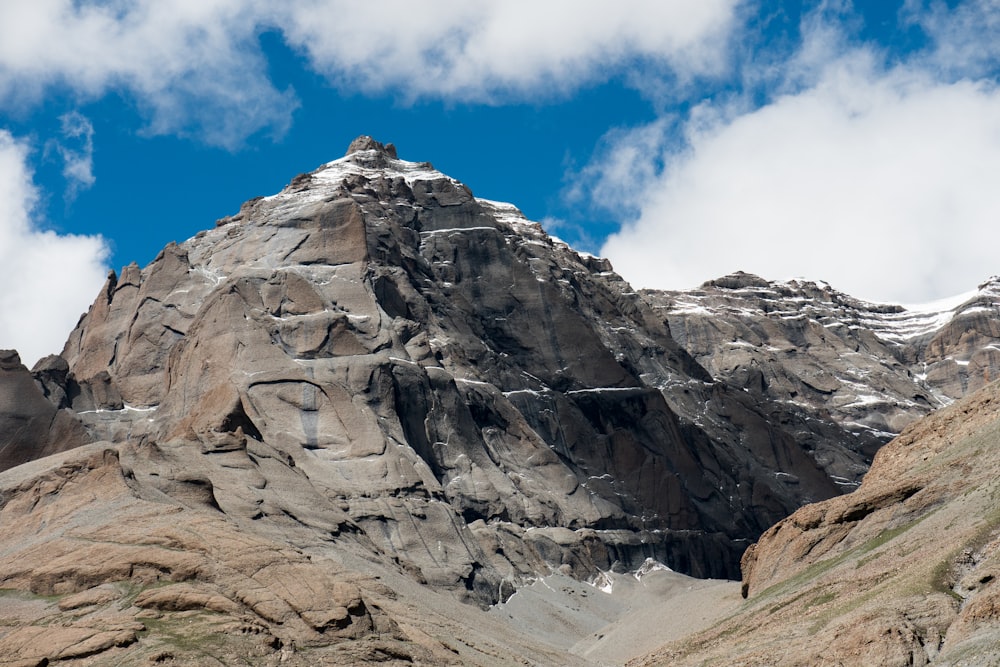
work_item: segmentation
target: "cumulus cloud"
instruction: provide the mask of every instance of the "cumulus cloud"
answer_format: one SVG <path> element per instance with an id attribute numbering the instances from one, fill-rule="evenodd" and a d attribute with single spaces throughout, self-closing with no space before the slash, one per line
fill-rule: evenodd
<path id="1" fill-rule="evenodd" d="M 0 347 L 17 349 L 26 365 L 30 366 L 42 356 L 59 352 L 81 313 L 87 309 L 105 280 L 107 270 L 103 263 L 108 253 L 106 245 L 101 237 L 65 235 L 39 229 L 32 221 L 32 213 L 38 198 L 27 164 L 28 147 L 0 129 L 0 283 L 5 287 L 0 292 Z"/>
<path id="2" fill-rule="evenodd" d="M 262 3 L 231 0 L 104 2 L 62 0 L 0 3 L 0 97 L 6 106 L 38 104 L 53 89 L 68 90 L 84 98 L 97 98 L 112 90 L 130 94 L 147 113 L 150 132 L 191 134 L 216 145 L 235 147 L 249 135 L 266 128 L 281 134 L 288 126 L 297 103 L 291 91 L 277 91 L 267 77 L 267 66 L 257 37 L 262 25 Z"/>
<path id="3" fill-rule="evenodd" d="M 682 77 L 717 71 L 723 66 L 727 34 L 733 25 L 738 0 L 621 0 L 612 7 L 596 0 L 509 0 L 494 2 L 384 0 L 362 4 L 337 0 L 305 0 L 286 4 L 283 14 L 277 18 L 290 44 L 306 52 L 315 67 L 340 83 L 365 89 L 399 89 L 412 96 L 434 96 L 481 101 L 527 94 L 562 93 L 588 81 L 605 78 L 639 62 L 666 66 Z"/>
<path id="4" fill-rule="evenodd" d="M 590 81 L 606 79 L 638 66 L 668 68 L 681 77 L 716 71 L 723 66 L 726 39 L 739 0 L 620 0 L 610 12 L 606 3 L 589 0 L 470 2 L 463 0 L 380 0 L 362 3 L 345 0 L 290 0 L 280 3 L 256 0 L 138 0 L 129 3 L 63 0 L 0 3 L 0 99 L 5 106 L 35 104 L 54 88 L 71 90 L 79 96 L 96 98 L 112 90 L 129 93 L 146 112 L 152 133 L 187 133 L 217 145 L 236 147 L 252 133 L 267 129 L 279 135 L 287 129 L 298 103 L 292 90 L 278 91 L 270 81 L 259 37 L 262 32 L 278 33 L 316 69 L 337 85 L 354 90 L 391 92 L 410 99 L 421 97 L 482 101 L 564 93 Z"/>
<path id="5" fill-rule="evenodd" d="M 638 212 L 601 249 L 627 279 L 642 287 L 687 288 L 740 269 L 774 279 L 798 277 L 826 281 L 844 291 L 867 299 L 913 303 L 964 292 L 1000 270 L 994 249 L 1000 244 L 1000 191 L 992 181 L 1000 169 L 1000 91 L 991 81 L 943 77 L 941 68 L 925 67 L 926 53 L 915 63 L 883 67 L 876 52 L 863 48 L 847 49 L 819 67 L 810 49 L 829 49 L 837 40 L 824 33 L 816 40 L 806 39 L 802 57 L 789 62 L 799 80 L 794 92 L 779 95 L 761 107 L 732 114 L 707 105 L 694 110 L 678 132 L 681 145 L 645 144 L 666 165 L 650 178 L 648 168 L 638 169 Z M 810 85 L 801 85 L 810 72 L 815 73 Z M 619 143 L 626 145 L 635 138 L 628 134 Z"/>

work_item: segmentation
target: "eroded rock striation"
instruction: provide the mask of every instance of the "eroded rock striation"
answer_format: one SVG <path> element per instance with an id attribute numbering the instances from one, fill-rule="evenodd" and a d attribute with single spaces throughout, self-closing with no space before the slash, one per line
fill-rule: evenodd
<path id="1" fill-rule="evenodd" d="M 673 336 L 711 374 L 815 419 L 835 422 L 856 437 L 854 449 L 869 457 L 883 444 L 919 418 L 988 384 L 1000 374 L 1000 278 L 990 279 L 968 294 L 928 305 L 910 307 L 865 302 L 841 293 L 825 283 L 795 280 L 787 282 L 770 281 L 739 271 L 686 292 L 644 291 L 643 295 L 668 322 Z"/>

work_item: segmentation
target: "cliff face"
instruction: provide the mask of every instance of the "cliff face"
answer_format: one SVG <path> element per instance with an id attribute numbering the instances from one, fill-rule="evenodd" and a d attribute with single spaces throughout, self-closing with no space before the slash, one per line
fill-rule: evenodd
<path id="1" fill-rule="evenodd" d="M 400 161 L 392 148 L 363 139 L 344 158 L 294 180 L 281 194 L 248 202 L 239 213 L 183 244 L 170 246 L 147 268 L 127 267 L 119 279 L 113 276 L 62 352 L 74 377 L 85 382 L 105 372 L 126 407 L 86 417 L 95 437 L 177 451 L 177 467 L 201 467 L 208 478 L 221 477 L 212 463 L 223 453 L 256 479 L 261 457 L 275 460 L 305 476 L 332 511 L 322 523 L 358 531 L 435 583 L 464 590 L 480 603 L 495 602 L 500 591 L 547 563 L 567 566 L 581 576 L 617 563 L 629 568 L 652 556 L 699 576 L 735 576 L 741 550 L 763 529 L 805 502 L 837 494 L 838 487 L 803 450 L 794 432 L 743 392 L 716 382 L 675 343 L 663 322 L 602 260 L 578 254 L 553 240 L 511 206 L 475 199 L 466 187 L 425 164 Z M 221 481 L 216 494 L 225 512 L 258 518 L 302 514 L 269 485 L 253 493 L 249 478 L 233 481 L 231 508 Z M 451 552 L 436 550 L 439 542 L 462 546 Z"/>
<path id="2" fill-rule="evenodd" d="M 54 356 L 41 361 L 39 372 L 34 376 L 22 365 L 19 355 L 14 350 L 0 350 L 0 471 L 10 468 L 35 459 L 77 447 L 91 440 L 82 424 L 67 407 L 70 403 L 61 387 L 66 385 L 66 363 Z M 36 381 L 36 376 L 45 379 L 50 386 L 60 387 L 61 394 L 51 395 L 46 392 L 46 385 Z"/>
<path id="3" fill-rule="evenodd" d="M 995 664 L 1000 657 L 1000 590 L 996 583 L 1000 570 L 1000 515 L 997 511 L 997 482 L 1000 466 L 994 451 L 1000 435 L 1000 386 L 994 383 L 908 427 L 899 437 L 880 450 L 861 487 L 853 493 L 802 508 L 764 533 L 760 541 L 748 550 L 743 561 L 743 591 L 747 599 L 735 615 L 705 633 L 667 646 L 635 664 L 698 665 L 719 661 L 749 665 L 842 664 L 927 665 Z"/>

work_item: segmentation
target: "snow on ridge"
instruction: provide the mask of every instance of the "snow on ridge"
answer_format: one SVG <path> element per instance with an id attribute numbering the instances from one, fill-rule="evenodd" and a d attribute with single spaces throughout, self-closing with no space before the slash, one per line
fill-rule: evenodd
<path id="1" fill-rule="evenodd" d="M 312 183 L 323 185 L 337 185 L 350 175 L 368 175 L 381 174 L 391 178 L 402 177 L 411 188 L 418 181 L 446 179 L 459 186 L 459 182 L 437 170 L 429 162 L 414 162 L 386 157 L 389 166 L 381 167 L 365 166 L 356 156 L 375 157 L 376 150 L 357 151 L 338 159 L 325 163 L 309 174 Z M 272 200 L 293 195 L 303 197 L 301 192 L 289 193 L 287 187 L 278 192 L 263 199 Z M 318 192 L 313 198 L 321 196 Z"/>
<path id="2" fill-rule="evenodd" d="M 915 314 L 936 314 L 945 311 L 953 311 L 976 296 L 980 293 L 980 289 L 974 289 L 960 294 L 935 300 L 929 302 L 918 304 L 900 304 L 907 312 Z"/>
<path id="3" fill-rule="evenodd" d="M 614 589 L 614 580 L 610 572 L 607 572 L 599 570 L 597 575 L 596 575 L 586 582 L 590 585 L 606 594 L 612 594 Z"/>
<path id="4" fill-rule="evenodd" d="M 884 326 L 880 330 L 876 330 L 877 334 L 887 339 L 901 342 L 937 331 L 944 327 L 957 315 L 978 310 L 987 310 L 980 305 L 966 310 L 961 307 L 979 296 L 994 294 L 992 278 L 977 289 L 961 293 L 956 295 L 918 304 L 903 304 L 901 313 L 883 316 L 871 324 L 879 323 Z"/>
<path id="5" fill-rule="evenodd" d="M 476 197 L 477 202 L 490 208 L 495 209 L 497 213 L 503 213 L 512 216 L 521 221 L 528 221 L 522 211 L 515 205 L 511 203 L 498 201 Z"/>
<path id="6" fill-rule="evenodd" d="M 836 291 L 823 281 L 809 281 L 802 279 L 769 282 L 768 287 L 754 286 L 723 290 L 720 295 L 732 295 L 720 304 L 710 305 L 710 294 L 675 292 L 668 310 L 678 315 L 711 315 L 722 312 L 732 315 L 778 317 L 782 319 L 805 317 L 816 320 L 828 328 L 836 326 L 865 327 L 887 342 L 898 344 L 933 333 L 943 328 L 959 314 L 994 311 L 1000 304 L 1000 277 L 993 277 L 974 290 L 923 303 L 911 304 L 898 304 L 861 300 Z M 829 302 L 796 295 L 809 288 L 818 288 L 833 295 L 840 295 Z M 768 304 L 768 308 L 746 308 L 748 301 L 755 304 L 759 299 Z M 992 298 L 992 304 L 975 303 L 976 298 Z M 781 290 L 788 290 L 791 294 L 781 294 Z"/>
<path id="7" fill-rule="evenodd" d="M 398 159 L 388 158 L 389 167 L 369 167 L 359 163 L 356 159 L 357 154 L 369 154 L 373 156 L 377 152 L 373 149 L 368 151 L 358 151 L 346 156 L 324 164 L 312 174 L 313 179 L 322 182 L 340 182 L 346 175 L 379 173 L 392 177 L 401 176 L 411 187 L 416 181 L 429 180 L 448 179 L 455 183 L 456 181 L 434 168 L 427 162 L 414 162 Z"/>
<path id="8" fill-rule="evenodd" d="M 619 574 L 610 571 L 598 570 L 597 574 L 590 578 L 586 583 L 607 594 L 613 594 L 615 586 L 615 582 L 618 577 L 629 576 L 633 577 L 637 581 L 642 582 L 643 578 L 650 573 L 659 571 L 666 572 L 675 572 L 670 567 L 648 556 L 643 563 L 635 570 L 629 573 Z"/>
<path id="9" fill-rule="evenodd" d="M 646 575 L 652 572 L 659 571 L 674 572 L 671 568 L 664 564 L 650 557 L 647 557 L 637 570 L 632 573 L 635 579 L 639 581 Z"/>

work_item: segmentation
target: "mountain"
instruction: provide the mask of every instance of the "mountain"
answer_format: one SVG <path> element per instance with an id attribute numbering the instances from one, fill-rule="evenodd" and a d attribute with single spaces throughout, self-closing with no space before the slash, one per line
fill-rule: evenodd
<path id="1" fill-rule="evenodd" d="M 994 277 L 967 294 L 923 306 L 910 307 L 865 302 L 842 293 L 825 284 L 806 281 L 773 282 L 744 272 L 709 281 L 696 290 L 673 292 L 646 290 L 642 294 L 667 321 L 674 339 L 714 376 L 780 403 L 804 411 L 814 419 L 831 420 L 857 436 L 864 444 L 860 451 L 869 457 L 882 445 L 919 418 L 1000 378 L 1000 278 Z"/>
<path id="2" fill-rule="evenodd" d="M 604 572 L 635 570 L 652 558 L 688 575 L 738 578 L 741 553 L 769 526 L 807 502 L 837 495 L 843 490 L 802 443 L 825 442 L 843 474 L 859 478 L 866 465 L 849 432 L 713 378 L 671 336 L 664 321 L 604 260 L 576 253 L 506 204 L 476 199 L 467 187 L 425 164 L 399 160 L 394 147 L 362 136 L 343 157 L 295 178 L 281 193 L 248 201 L 237 213 L 182 244 L 171 244 L 148 266 L 112 274 L 60 354 L 34 369 L 35 388 L 72 424 L 83 427 L 87 444 L 0 472 L 0 520 L 6 528 L 0 560 L 0 584 L 16 619 L 0 640 L 0 653 L 30 660 L 80 659 L 89 654 L 204 664 L 210 655 L 234 654 L 256 664 L 364 663 L 397 660 L 488 665 L 514 660 L 561 665 L 567 658 L 530 634 L 511 636 L 505 621 L 479 615 L 480 634 L 461 630 L 475 608 L 489 608 L 552 572 L 583 581 Z M 23 384 L 30 374 L 18 364 L 10 376 Z M 66 628 L 56 639 L 47 631 L 54 623 Z"/>
<path id="3" fill-rule="evenodd" d="M 915 423 L 879 452 L 860 489 L 850 494 L 804 507 L 768 530 L 744 558 L 743 605 L 709 630 L 668 645 L 629 665 L 886 665 L 994 665 L 1000 663 L 1000 518 L 997 501 L 1000 462 L 994 450 L 1000 435 L 1000 383 L 994 383 Z"/>
<path id="4" fill-rule="evenodd" d="M 636 292 L 602 259 L 574 252 L 508 204 L 477 199 L 466 186 L 423 163 L 400 160 L 394 147 L 361 136 L 341 158 L 295 178 L 279 194 L 257 198 L 186 242 L 168 245 L 145 269 L 132 264 L 111 276 L 60 352 L 28 371 L 12 351 L 0 354 L 0 654 L 16 664 L 372 664 L 555 665 L 621 662 L 667 639 L 702 630 L 740 604 L 738 582 L 694 581 L 685 575 L 739 580 L 746 547 L 759 540 L 746 588 L 754 601 L 766 567 L 794 570 L 770 545 L 770 526 L 815 501 L 850 502 L 875 450 L 908 421 L 974 386 L 991 360 L 991 287 L 908 343 L 846 318 L 878 307 L 905 320 L 902 309 L 866 305 L 815 285 L 781 286 L 739 273 L 687 295 Z M 784 317 L 794 306 L 840 312 L 842 327 L 816 313 Z M 666 633 L 650 621 L 679 613 L 685 623 Z M 874 395 L 886 397 L 884 412 L 873 417 L 863 409 Z M 979 314 L 983 323 L 973 336 L 964 321 Z"/>

